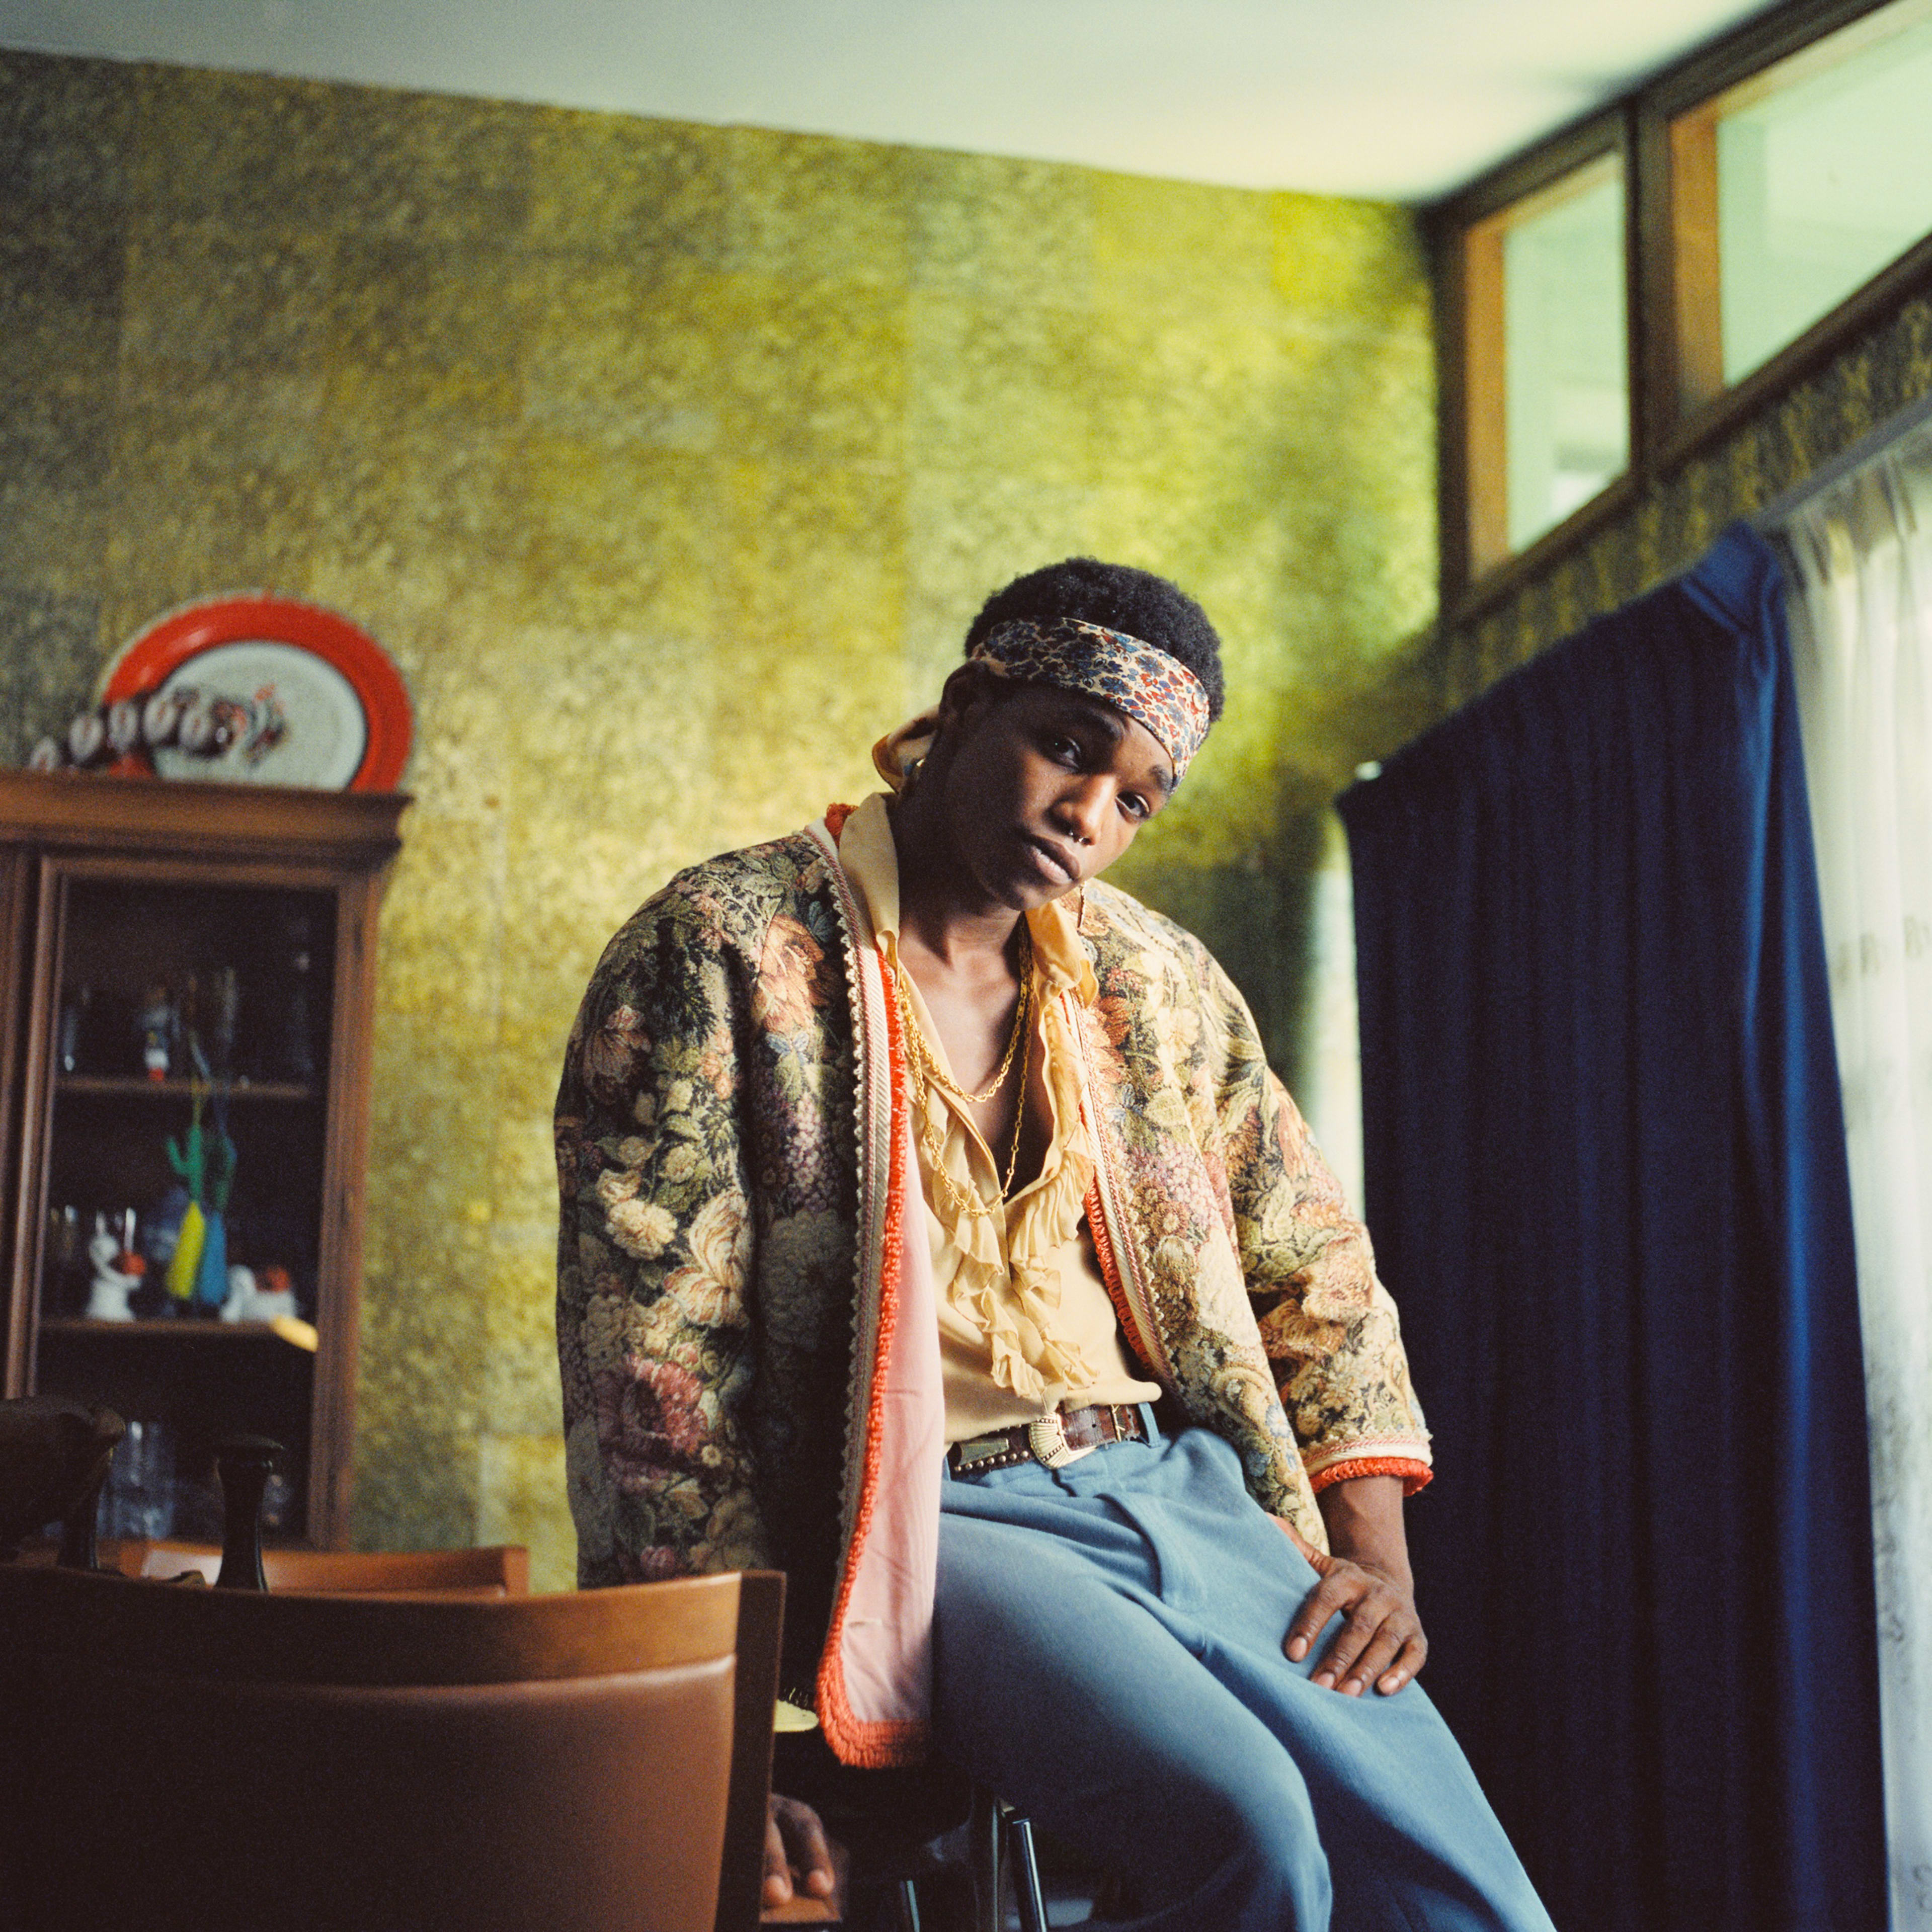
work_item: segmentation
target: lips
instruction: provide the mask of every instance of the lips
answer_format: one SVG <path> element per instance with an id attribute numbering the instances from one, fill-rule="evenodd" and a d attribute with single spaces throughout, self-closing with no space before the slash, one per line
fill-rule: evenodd
<path id="1" fill-rule="evenodd" d="M 1058 842 L 1036 835 L 1022 834 L 1022 842 L 1034 860 L 1036 867 L 1055 886 L 1068 886 L 1079 882 L 1078 862 L 1070 849 Z"/>

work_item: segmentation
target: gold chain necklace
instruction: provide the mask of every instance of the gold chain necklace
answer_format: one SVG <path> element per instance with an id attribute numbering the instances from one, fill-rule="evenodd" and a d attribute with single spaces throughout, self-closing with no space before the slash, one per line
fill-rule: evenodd
<path id="1" fill-rule="evenodd" d="M 1013 1026 L 1000 1064 L 991 1083 L 979 1093 L 969 1092 L 950 1077 L 936 1063 L 912 1007 L 904 980 L 910 976 L 902 967 L 896 987 L 910 1054 L 918 1060 L 924 1078 L 956 1100 L 970 1106 L 984 1106 L 997 1096 L 1009 1076 L 1020 1043 L 1025 1034 L 1032 994 L 1032 958 L 1030 933 L 1022 926 L 1022 958 L 1018 970 L 1020 989 Z"/>
<path id="2" fill-rule="evenodd" d="M 1030 1059 L 1030 1034 L 1029 1031 L 1025 1051 L 1022 1056 L 1020 1087 L 1016 1103 L 1012 1138 L 1007 1163 L 1001 1184 L 1002 1200 L 1010 1198 L 1018 1162 L 1022 1134 L 1028 1105 L 1027 1076 Z"/>
<path id="3" fill-rule="evenodd" d="M 944 1165 L 944 1131 L 938 1108 L 929 1098 L 931 1089 L 916 1064 L 912 1067 L 919 1115 L 919 1139 L 929 1174 L 958 1216 L 979 1214 L 992 1220 L 994 1210 L 979 1192 L 963 1189 Z M 1027 1099 L 1023 1088 L 1017 1108 L 1008 1159 L 1001 1183 L 1002 1200 L 1010 1197 L 1018 1166 Z M 1030 1064 L 1030 1040 L 1025 1064 Z"/>
<path id="4" fill-rule="evenodd" d="M 1030 1061 L 1030 1037 L 1026 1023 L 1031 1002 L 1031 954 L 1030 936 L 1023 931 L 1024 958 L 1021 970 L 1021 994 L 1013 1030 L 1000 1067 L 990 1085 L 978 1095 L 970 1094 L 947 1076 L 934 1060 L 902 981 L 906 970 L 902 966 L 894 982 L 910 1072 L 919 1089 L 920 1142 L 930 1173 L 956 1215 L 993 1216 L 992 1210 L 980 1195 L 962 1189 L 944 1166 L 944 1133 L 938 1110 L 927 1097 L 934 1087 L 967 1103 L 982 1106 L 995 1096 L 1006 1082 L 1022 1040 L 1027 1042 L 1012 1142 L 1001 1188 L 1003 1198 L 1010 1194 L 1017 1166 L 1026 1106 L 1025 1074 Z"/>

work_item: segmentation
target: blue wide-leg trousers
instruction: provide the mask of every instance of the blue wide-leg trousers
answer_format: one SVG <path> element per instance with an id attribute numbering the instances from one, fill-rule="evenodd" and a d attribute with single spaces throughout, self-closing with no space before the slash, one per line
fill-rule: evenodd
<path id="1" fill-rule="evenodd" d="M 1136 1882 L 1146 1910 L 1134 1932 L 1552 1932 L 1551 1924 L 1448 1730 L 1418 1685 L 1353 1699 L 1310 1682 L 1330 1630 L 1303 1664 L 1290 1663 L 1281 1648 L 1292 1614 L 1318 1578 L 1289 1540 L 1246 1495 L 1235 1452 L 1210 1431 L 1192 1428 L 1172 1439 L 1109 1446 L 1055 1472 L 1033 1464 L 946 1481 L 942 1499 L 935 1629 L 935 1715 L 940 1749 L 1037 1823 Z"/>

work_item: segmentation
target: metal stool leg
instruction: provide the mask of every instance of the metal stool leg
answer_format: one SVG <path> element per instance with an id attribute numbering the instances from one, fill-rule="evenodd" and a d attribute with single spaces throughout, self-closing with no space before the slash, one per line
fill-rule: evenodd
<path id="1" fill-rule="evenodd" d="M 916 1882 L 910 1877 L 899 1881 L 898 1889 L 902 1932 L 922 1932 Z"/>
<path id="2" fill-rule="evenodd" d="M 1002 1865 L 1002 1836 L 1000 1808 L 996 1797 L 983 1786 L 975 1786 L 968 1831 L 974 1892 L 976 1932 L 1005 1932 Z"/>
<path id="3" fill-rule="evenodd" d="M 1049 1932 L 1030 1820 L 1008 1810 L 1006 1820 L 1015 1868 L 1016 1890 L 1022 1932 Z"/>

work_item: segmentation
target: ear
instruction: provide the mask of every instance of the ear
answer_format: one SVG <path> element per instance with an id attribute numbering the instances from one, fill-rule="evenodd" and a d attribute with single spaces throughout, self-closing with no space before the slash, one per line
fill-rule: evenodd
<path id="1" fill-rule="evenodd" d="M 949 675 L 943 687 L 937 713 L 940 731 L 964 724 L 996 698 L 999 680 L 984 664 L 972 660 L 960 664 Z"/>

